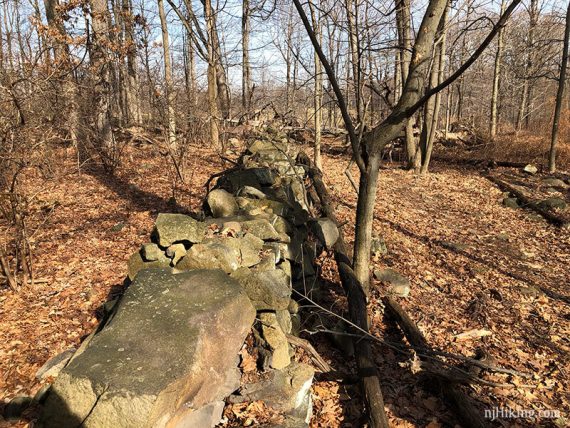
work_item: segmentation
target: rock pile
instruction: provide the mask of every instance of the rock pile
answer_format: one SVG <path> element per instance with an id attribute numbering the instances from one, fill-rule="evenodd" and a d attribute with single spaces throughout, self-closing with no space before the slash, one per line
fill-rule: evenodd
<path id="1" fill-rule="evenodd" d="M 238 166 L 225 172 L 205 200 L 206 219 L 202 221 L 180 214 L 159 214 L 150 241 L 128 259 L 128 276 L 133 282 L 111 312 L 109 319 L 82 345 L 59 375 L 48 396 L 40 422 L 45 427 L 87 426 L 140 427 L 214 426 L 221 420 L 225 397 L 235 400 L 264 400 L 266 404 L 284 413 L 287 427 L 308 426 L 311 415 L 310 388 L 314 372 L 311 367 L 294 361 L 287 336 L 298 332 L 300 320 L 293 290 L 309 293 L 317 277 L 311 261 L 315 258 L 316 243 L 308 239 L 310 233 L 330 248 L 338 238 L 338 229 L 327 219 L 311 220 L 304 182 L 306 170 L 295 162 L 297 154 L 293 147 L 273 141 L 255 141 L 241 158 Z M 258 367 L 266 373 L 261 379 L 239 386 L 238 355 L 250 331 L 259 356 Z"/>

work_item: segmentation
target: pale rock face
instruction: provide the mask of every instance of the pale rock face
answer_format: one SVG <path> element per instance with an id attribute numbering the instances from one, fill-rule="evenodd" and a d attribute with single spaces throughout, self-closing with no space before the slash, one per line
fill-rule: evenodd
<path id="1" fill-rule="evenodd" d="M 157 218 L 153 235 L 159 245 L 164 248 L 168 247 L 173 244 L 179 242 L 198 243 L 203 240 L 205 232 L 205 224 L 196 220 L 189 216 L 181 214 L 172 214 L 160 213 Z"/>
<path id="2" fill-rule="evenodd" d="M 275 313 L 267 312 L 259 314 L 259 316 L 262 326 L 262 330 L 263 336 L 267 343 L 270 347 L 272 352 L 272 356 L 270 364 L 273 369 L 282 369 L 288 366 L 291 362 L 289 354 L 289 345 L 285 334 L 281 328 Z"/>
<path id="3" fill-rule="evenodd" d="M 221 189 L 215 189 L 210 192 L 207 197 L 207 202 L 211 212 L 214 217 L 220 217 L 220 218 L 232 216 L 238 213 L 239 208 L 234 196 L 225 190 Z"/>
<path id="4" fill-rule="evenodd" d="M 311 227 L 313 232 L 326 248 L 332 248 L 339 238 L 339 232 L 337 227 L 335 223 L 331 220 L 327 218 L 321 218 L 311 223 Z"/>
<path id="5" fill-rule="evenodd" d="M 81 423 L 86 427 L 134 427 L 185 426 L 172 424 L 168 421 L 188 420 L 191 416 L 190 410 L 206 412 L 200 418 L 218 418 L 211 412 L 220 410 L 219 402 L 236 388 L 236 356 L 255 318 L 255 310 L 239 284 L 219 270 L 197 270 L 174 275 L 165 269 L 148 269 L 141 272 L 122 298 L 112 319 L 91 340 L 81 354 L 73 358 L 56 380 L 47 399 L 40 426 L 64 428 L 77 426 Z M 211 411 L 202 409 L 208 405 Z"/>

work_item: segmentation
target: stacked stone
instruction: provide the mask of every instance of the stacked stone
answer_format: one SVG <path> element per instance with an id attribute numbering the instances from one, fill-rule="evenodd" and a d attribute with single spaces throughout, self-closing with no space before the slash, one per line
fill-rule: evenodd
<path id="1" fill-rule="evenodd" d="M 307 288 L 303 284 L 315 284 L 315 272 L 312 265 L 316 250 L 307 241 L 308 204 L 304 185 L 305 169 L 295 164 L 297 151 L 278 142 L 257 140 L 253 143 L 240 161 L 241 167 L 221 176 L 216 187 L 207 195 L 206 208 L 212 216 L 201 222 L 183 214 L 159 214 L 151 238 L 153 242 L 142 245 L 141 249 L 130 257 L 128 264 L 129 276 L 132 281 L 140 270 L 150 268 L 171 267 L 176 272 L 199 269 L 221 269 L 241 284 L 258 313 L 261 335 L 270 351 L 267 363 L 273 369 L 285 369 L 291 361 L 287 335 L 298 331 L 299 323 L 298 306 L 292 298 L 292 281 L 301 289 Z"/>
<path id="2" fill-rule="evenodd" d="M 65 409 L 74 409 L 74 419 L 70 424 L 80 421 L 86 426 L 97 426 L 106 421 L 114 426 L 129 426 L 130 409 L 137 413 L 136 423 L 151 426 L 213 426 L 220 420 L 224 396 L 247 400 L 262 400 L 287 416 L 286 426 L 308 427 L 311 411 L 310 388 L 315 371 L 309 366 L 292 360 L 293 353 L 286 335 L 298 334 L 300 322 L 294 288 L 306 295 L 314 291 L 317 277 L 312 263 L 318 246 L 309 240 L 309 230 L 326 246 L 332 246 L 338 237 L 337 228 L 327 219 L 310 220 L 305 184 L 305 169 L 295 163 L 296 149 L 276 141 L 254 141 L 240 160 L 239 165 L 223 174 L 205 201 L 206 218 L 202 221 L 180 214 L 159 214 L 150 241 L 128 259 L 128 276 L 133 282 L 119 303 L 113 309 L 112 319 L 72 359 L 52 389 L 42 420 L 44 426 L 66 426 Z M 235 375 L 238 342 L 242 344 L 253 323 L 261 368 L 267 372 L 262 381 L 240 387 Z M 144 373 L 155 371 L 162 360 L 168 381 Z M 138 323 L 148 338 L 134 339 Z M 119 380 L 123 376 L 131 376 L 124 370 L 137 372 L 133 380 Z M 208 381 L 196 373 L 208 374 L 208 369 L 213 375 Z M 174 345 L 179 339 L 183 341 L 178 349 Z"/>

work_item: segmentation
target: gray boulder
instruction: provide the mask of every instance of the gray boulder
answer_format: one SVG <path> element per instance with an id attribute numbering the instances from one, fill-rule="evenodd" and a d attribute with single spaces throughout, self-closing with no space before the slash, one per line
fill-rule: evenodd
<path id="1" fill-rule="evenodd" d="M 165 248 L 175 243 L 180 242 L 198 243 L 203 240 L 206 228 L 205 224 L 194 219 L 189 216 L 181 214 L 174 214 L 160 213 L 157 218 L 153 232 L 153 236 L 161 247 Z"/>
<path id="2" fill-rule="evenodd" d="M 170 264 L 170 260 L 163 253 L 163 257 L 158 260 L 152 261 L 145 261 L 142 256 L 140 251 L 135 252 L 137 253 L 132 254 L 128 261 L 128 276 L 131 281 L 134 280 L 139 271 L 146 269 L 157 268 L 167 268 Z"/>
<path id="3" fill-rule="evenodd" d="M 255 311 L 239 284 L 219 270 L 200 270 L 173 275 L 167 269 L 144 270 L 126 291 L 112 320 L 92 338 L 84 351 L 73 359 L 57 378 L 46 401 L 39 425 L 45 427 L 154 427 L 213 426 L 221 416 L 221 400 L 236 388 L 236 358 L 255 317 Z M 192 425 L 204 420 L 207 425 Z"/>
<path id="4" fill-rule="evenodd" d="M 564 199 L 555 197 L 551 197 L 553 198 L 548 198 L 544 200 L 540 201 L 538 205 L 542 208 L 547 209 L 564 209 L 568 206 Z"/>
<path id="5" fill-rule="evenodd" d="M 514 209 L 519 208 L 519 206 L 518 199 L 514 197 L 505 197 L 502 202 L 504 206 L 510 208 Z"/>
<path id="6" fill-rule="evenodd" d="M 399 273 L 391 269 L 387 268 L 388 269 L 379 269 L 374 271 L 374 276 L 377 280 L 381 281 L 390 285 L 389 293 L 402 297 L 408 297 L 410 290 L 410 281 L 405 277 Z"/>
<path id="7" fill-rule="evenodd" d="M 269 168 L 246 168 L 248 169 L 239 170 L 229 173 L 224 176 L 223 182 L 228 184 L 232 192 L 236 192 L 245 186 L 250 186 L 261 190 L 262 187 L 266 186 L 270 186 L 274 184 L 276 180 L 276 175 Z"/>
<path id="8" fill-rule="evenodd" d="M 538 168 L 534 165 L 530 164 L 527 164 L 523 169 L 523 171 L 531 175 L 533 175 L 537 173 L 538 172 Z"/>
<path id="9" fill-rule="evenodd" d="M 143 244 L 140 251 L 143 259 L 148 262 L 153 261 L 157 261 L 165 257 L 164 252 L 159 248 L 157 244 L 153 243 L 146 243 L 148 244 Z"/>
<path id="10" fill-rule="evenodd" d="M 193 245 L 182 260 L 176 266 L 176 270 L 211 269 L 220 269 L 227 273 L 235 271 L 240 265 L 235 251 L 231 248 L 223 243 L 219 240 L 210 239 L 202 243 Z"/>
<path id="11" fill-rule="evenodd" d="M 207 197 L 207 202 L 210 209 L 214 217 L 222 218 L 232 216 L 238 213 L 239 208 L 235 199 L 234 196 L 225 190 L 221 189 L 215 189 L 210 192 Z"/>
<path id="12" fill-rule="evenodd" d="M 287 309 L 289 304 L 292 288 L 290 278 L 283 270 L 279 269 L 259 271 L 251 270 L 247 268 L 241 268 L 230 275 L 237 280 L 242 286 L 250 299 L 257 310 L 272 310 Z"/>
<path id="13" fill-rule="evenodd" d="M 291 362 L 289 351 L 289 346 L 287 338 L 279 323 L 276 314 L 271 312 L 264 312 L 259 314 L 259 316 L 263 337 L 271 349 L 272 355 L 270 363 L 270 366 L 275 369 L 282 369 L 288 366 Z"/>
<path id="14" fill-rule="evenodd" d="M 333 221 L 328 218 L 321 218 L 311 222 L 311 229 L 316 236 L 322 243 L 326 248 L 332 248 L 339 238 L 339 233 L 338 229 L 336 225 Z"/>
<path id="15" fill-rule="evenodd" d="M 388 251 L 385 241 L 382 237 L 373 237 L 372 239 L 371 248 L 371 252 L 373 257 L 377 258 L 381 256 L 385 255 L 389 252 Z"/>
<path id="16" fill-rule="evenodd" d="M 279 240 L 280 236 L 279 234 L 267 219 L 256 219 L 242 222 L 241 224 L 243 232 L 247 232 L 263 240 L 275 241 Z"/>
<path id="17" fill-rule="evenodd" d="M 242 237 L 223 237 L 216 240 L 234 251 L 239 267 L 251 267 L 261 262 L 260 252 L 262 251 L 264 245 L 264 241 L 251 233 L 247 233 Z"/>
<path id="18" fill-rule="evenodd" d="M 51 377 L 56 378 L 59 373 L 65 366 L 77 350 L 75 348 L 71 348 L 49 359 L 36 373 L 36 379 L 41 380 Z"/>
<path id="19" fill-rule="evenodd" d="M 550 178 L 546 178 L 542 180 L 542 184 L 546 186 L 558 189 L 564 189 L 568 188 L 568 186 L 563 180 L 556 178 L 552 177 Z"/>
<path id="20" fill-rule="evenodd" d="M 176 265 L 187 253 L 186 247 L 182 243 L 178 243 L 172 245 L 168 247 L 166 251 L 166 255 L 171 258 L 171 263 L 172 265 Z"/>
<path id="21" fill-rule="evenodd" d="M 283 412 L 288 415 L 299 418 L 309 424 L 312 413 L 312 403 L 310 391 L 314 375 L 314 369 L 308 365 L 302 363 L 292 362 L 289 366 L 283 370 L 275 371 L 271 372 L 268 378 L 256 383 L 243 386 L 240 390 L 240 394 L 247 397 L 250 400 L 262 400 L 268 405 L 275 409 Z"/>

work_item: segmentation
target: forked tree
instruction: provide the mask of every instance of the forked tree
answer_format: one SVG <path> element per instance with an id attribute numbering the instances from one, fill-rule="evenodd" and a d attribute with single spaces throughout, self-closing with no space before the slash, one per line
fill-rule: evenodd
<path id="1" fill-rule="evenodd" d="M 433 97 L 460 77 L 477 59 L 491 42 L 497 33 L 505 24 L 521 0 L 513 0 L 484 40 L 464 63 L 445 80 L 429 88 L 427 84 L 434 45 L 441 30 L 441 22 L 448 4 L 448 0 L 430 0 L 427 5 L 414 43 L 407 77 L 398 101 L 388 116 L 378 124 L 360 140 L 357 135 L 336 75 L 321 47 L 318 37 L 311 24 L 300 0 L 294 0 L 295 6 L 316 52 L 319 57 L 334 91 L 350 139 L 354 159 L 360 171 L 356 217 L 353 263 L 354 273 L 364 292 L 369 293 L 370 257 L 375 204 L 377 195 L 377 185 L 383 149 L 403 132 L 407 120 Z M 377 406 L 376 414 L 371 414 L 371 427 L 387 426 L 387 419 L 381 406 Z M 380 391 L 377 399 L 382 400 Z"/>

